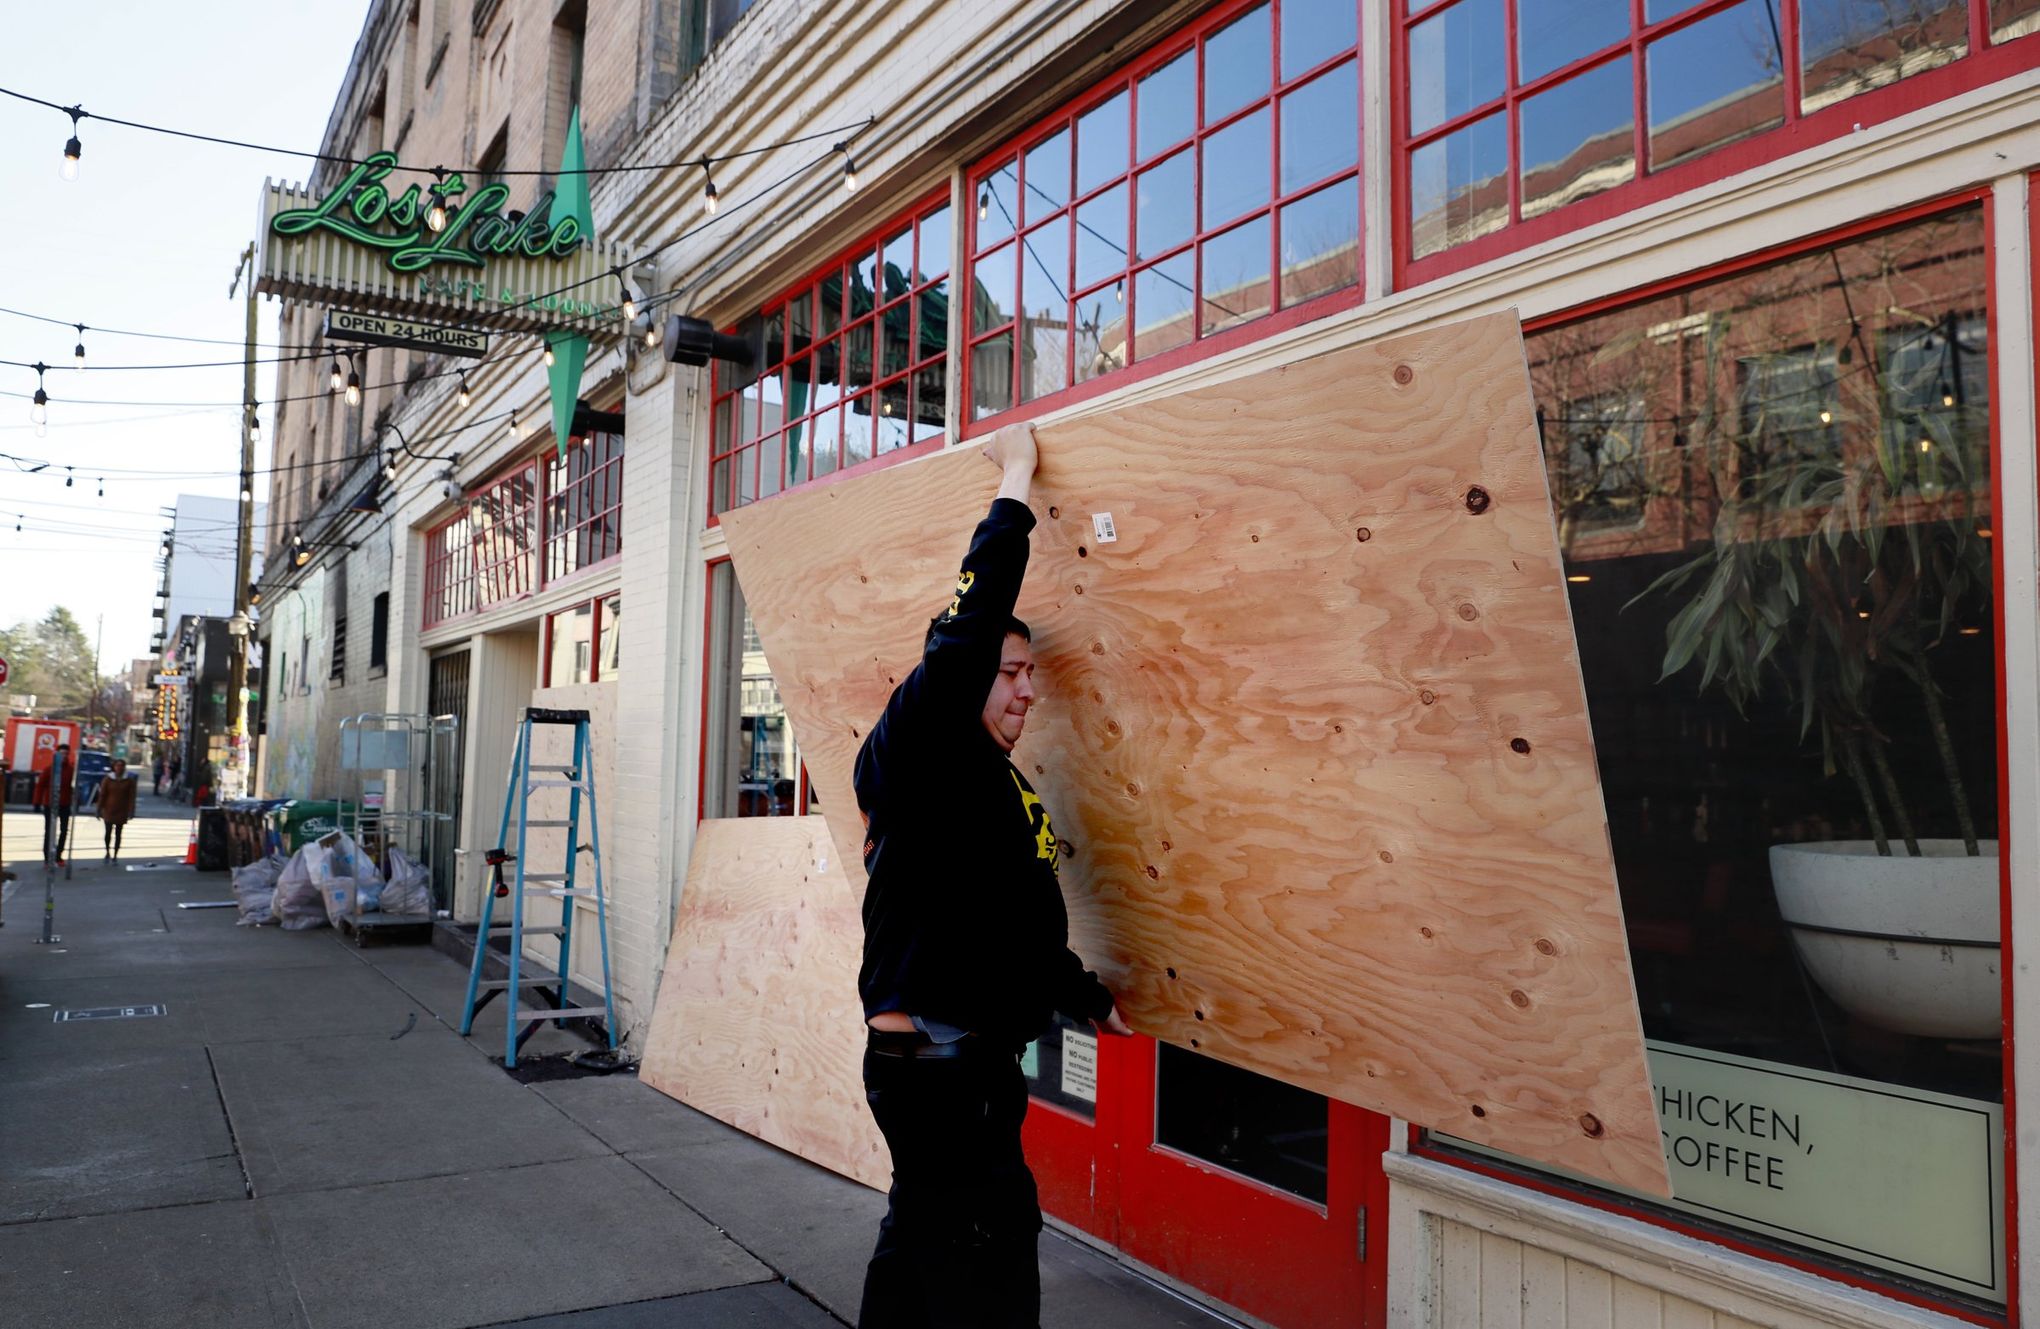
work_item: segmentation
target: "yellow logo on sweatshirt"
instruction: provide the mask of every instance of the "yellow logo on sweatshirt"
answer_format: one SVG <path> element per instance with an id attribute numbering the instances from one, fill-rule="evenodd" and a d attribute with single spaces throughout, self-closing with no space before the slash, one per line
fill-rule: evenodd
<path id="1" fill-rule="evenodd" d="M 1049 815 L 1041 800 L 1022 783 L 1018 774 L 1009 768 L 1009 772 L 1021 797 L 1023 809 L 1026 813 L 1037 844 L 1037 859 L 1048 861 L 1052 871 L 1059 873 L 1059 843 Z"/>
<path id="2" fill-rule="evenodd" d="M 945 616 L 952 617 L 960 613 L 960 604 L 962 596 L 968 593 L 975 581 L 975 575 L 973 571 L 965 570 L 960 573 L 957 584 L 956 594 L 946 612 Z"/>

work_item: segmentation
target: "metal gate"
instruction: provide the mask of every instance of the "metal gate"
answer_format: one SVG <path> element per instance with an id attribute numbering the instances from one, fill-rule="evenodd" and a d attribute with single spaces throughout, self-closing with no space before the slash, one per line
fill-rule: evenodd
<path id="1" fill-rule="evenodd" d="M 460 824 L 471 654 L 465 647 L 434 656 L 430 661 L 429 710 L 432 715 L 454 715 L 457 720 L 450 758 L 440 765 L 427 767 L 425 777 L 430 807 L 452 813 L 448 833 L 433 837 L 431 861 L 435 907 L 451 910 L 455 869 L 454 853 Z"/>

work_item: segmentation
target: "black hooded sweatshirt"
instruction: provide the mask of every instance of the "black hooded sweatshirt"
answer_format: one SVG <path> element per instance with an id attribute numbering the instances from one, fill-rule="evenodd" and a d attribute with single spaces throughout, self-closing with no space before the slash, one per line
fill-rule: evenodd
<path id="1" fill-rule="evenodd" d="M 858 984 L 866 1017 L 892 1009 L 964 1029 L 994 1042 L 1017 1047 L 1047 1031 L 1057 1010 L 1079 1020 L 1104 1020 L 1113 1006 L 1112 994 L 1069 948 L 1067 916 L 1058 881 L 1059 842 L 1045 806 L 980 721 L 1026 570 L 1033 513 L 1020 501 L 1000 497 L 975 531 L 951 603 L 932 628 L 922 661 L 897 687 L 859 751 L 854 789 L 868 828 L 863 860 L 870 880 L 862 910 L 866 937 Z"/>

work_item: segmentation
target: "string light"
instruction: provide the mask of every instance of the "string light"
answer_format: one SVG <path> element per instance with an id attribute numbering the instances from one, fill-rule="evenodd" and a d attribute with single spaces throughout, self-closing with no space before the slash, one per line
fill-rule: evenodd
<path id="1" fill-rule="evenodd" d="M 543 362 L 548 369 L 555 365 L 556 359 L 552 344 L 549 340 L 544 346 L 543 355 Z"/>
<path id="2" fill-rule="evenodd" d="M 240 501 L 244 504 L 252 503 L 253 498 L 252 491 L 252 478 L 249 474 L 244 472 L 241 478 Z"/>
<path id="3" fill-rule="evenodd" d="M 1824 425 L 1832 424 L 1832 413 L 1827 409 L 1822 409 L 1819 413 L 1820 422 Z"/>
<path id="4" fill-rule="evenodd" d="M 718 193 L 712 174 L 711 160 L 705 156 L 699 163 L 703 169 L 706 177 L 703 192 L 703 203 L 706 214 L 714 216 L 719 208 Z"/>
<path id="5" fill-rule="evenodd" d="M 65 109 L 72 119 L 72 132 L 64 147 L 63 161 L 60 167 L 60 177 L 67 181 L 75 181 L 78 175 L 82 146 L 77 134 L 78 122 L 86 115 L 81 106 L 75 105 Z"/>
<path id="6" fill-rule="evenodd" d="M 457 395 L 458 406 L 463 409 L 468 407 L 471 400 L 471 395 L 464 371 L 459 371 L 459 385 Z"/>
<path id="7" fill-rule="evenodd" d="M 645 345 L 650 348 L 657 348 L 662 342 L 662 331 L 655 316 L 648 323 L 644 336 Z"/>
<path id="8" fill-rule="evenodd" d="M 43 384 L 43 376 L 48 366 L 39 361 L 33 367 L 37 373 L 37 385 L 32 397 L 30 419 L 35 428 L 37 438 L 46 437 L 47 429 L 47 405 L 49 399 Z"/>
<path id="9" fill-rule="evenodd" d="M 344 397 L 349 406 L 358 406 L 362 399 L 362 391 L 361 380 L 352 355 L 349 356 L 349 371 L 346 376 Z"/>
<path id="10" fill-rule="evenodd" d="M 248 407 L 249 427 L 250 442 L 259 443 L 261 436 L 259 417 L 256 403 L 251 402 Z"/>
<path id="11" fill-rule="evenodd" d="M 329 377 L 329 391 L 338 392 L 343 388 L 344 384 L 343 372 L 338 358 L 336 357 L 333 362 Z"/>
<path id="12" fill-rule="evenodd" d="M 512 408 L 508 414 L 507 431 L 510 438 L 514 440 L 520 436 L 519 425 L 516 409 Z"/>
<path id="13" fill-rule="evenodd" d="M 104 477 L 99 477 L 97 483 L 97 498 L 104 499 Z"/>
<path id="14" fill-rule="evenodd" d="M 857 169 L 847 141 L 835 144 L 835 150 L 844 155 L 844 180 L 846 192 L 855 192 L 859 184 Z"/>
<path id="15" fill-rule="evenodd" d="M 987 218 L 990 199 L 990 193 L 989 188 L 983 188 L 979 194 L 977 215 L 979 221 L 983 221 Z"/>
<path id="16" fill-rule="evenodd" d="M 624 280 L 620 268 L 612 268 L 612 272 L 617 278 L 621 295 L 620 306 L 623 319 L 628 323 L 637 317 L 637 305 L 628 284 Z"/>
<path id="17" fill-rule="evenodd" d="M 82 341 L 85 326 L 81 323 L 75 325 L 80 339 L 74 348 L 74 367 L 82 369 L 86 364 L 86 353 Z"/>
<path id="18" fill-rule="evenodd" d="M 433 173 L 436 182 L 428 188 L 427 197 L 426 226 L 435 234 L 443 232 L 448 222 L 447 210 L 442 189 L 447 171 L 443 166 L 434 166 Z"/>
<path id="19" fill-rule="evenodd" d="M 73 487 L 75 478 L 73 468 L 66 467 L 66 473 L 65 488 Z"/>
<path id="20" fill-rule="evenodd" d="M 384 478 L 390 482 L 395 482 L 398 473 L 397 454 L 396 449 L 386 449 L 386 462 L 383 470 Z"/>

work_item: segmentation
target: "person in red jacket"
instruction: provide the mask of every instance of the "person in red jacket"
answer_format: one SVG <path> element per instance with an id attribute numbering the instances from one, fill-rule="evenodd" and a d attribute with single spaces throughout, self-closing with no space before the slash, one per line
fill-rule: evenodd
<path id="1" fill-rule="evenodd" d="M 58 744 L 52 763 L 37 772 L 31 804 L 44 814 L 46 854 L 53 854 L 55 865 L 62 866 L 73 813 L 75 782 L 75 766 L 68 744 Z M 50 787 L 53 772 L 62 769 L 62 778 L 53 810 Z M 54 841 L 51 827 L 54 820 Z"/>
<path id="2" fill-rule="evenodd" d="M 903 1326 L 1035 1327 L 1039 1321 L 1038 1194 L 1020 1142 L 1029 1093 L 1018 1057 L 1061 1013 L 1111 1034 L 1129 1034 L 1111 992 L 1068 946 L 1068 919 L 1058 880 L 1061 845 L 1045 804 L 1010 758 L 1035 698 L 1030 629 L 1014 615 L 1035 519 L 1027 504 L 1038 454 L 1030 425 L 998 430 L 984 454 L 1004 472 L 1001 489 L 970 541 L 952 602 L 930 625 L 921 662 L 896 688 L 859 752 L 853 784 L 866 823 L 865 943 L 858 984 L 869 1031 L 863 1073 L 868 1102 L 894 1163 L 889 1205 L 867 1272 L 859 1319 L 861 1329 Z"/>

